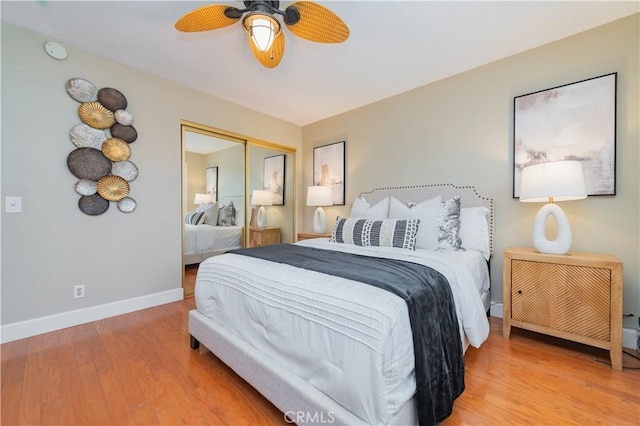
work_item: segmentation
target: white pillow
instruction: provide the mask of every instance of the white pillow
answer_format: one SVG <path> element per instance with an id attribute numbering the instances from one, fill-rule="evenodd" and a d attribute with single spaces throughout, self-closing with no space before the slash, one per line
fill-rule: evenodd
<path id="1" fill-rule="evenodd" d="M 205 213 L 204 218 L 204 222 L 202 223 L 212 226 L 217 226 L 218 219 L 219 207 L 218 203 L 207 203 L 205 208 L 201 210 L 195 210 L 197 211 L 201 211 Z"/>
<path id="2" fill-rule="evenodd" d="M 469 207 L 461 209 L 461 223 L 459 236 L 462 241 L 462 247 L 468 250 L 470 249 L 480 251 L 487 261 L 490 257 L 490 238 L 487 218 L 490 213 L 489 209 L 485 207 Z"/>
<path id="3" fill-rule="evenodd" d="M 377 220 L 383 220 L 388 218 L 389 206 L 389 198 L 387 197 L 372 206 L 363 197 L 359 196 L 353 201 L 350 214 L 350 218 L 359 218 Z"/>
<path id="4" fill-rule="evenodd" d="M 433 198 L 414 205 L 410 207 L 401 202 L 392 196 L 389 203 L 389 219 L 420 219 L 416 239 L 416 249 L 421 249 L 434 250 L 438 248 L 438 226 L 437 228 L 438 217 L 441 201 L 441 196 L 439 195 Z"/>

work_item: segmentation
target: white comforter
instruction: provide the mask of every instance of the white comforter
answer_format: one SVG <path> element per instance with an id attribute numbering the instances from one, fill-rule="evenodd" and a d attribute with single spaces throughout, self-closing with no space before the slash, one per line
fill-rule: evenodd
<path id="1" fill-rule="evenodd" d="M 408 402 L 415 392 L 413 345 L 406 303 L 396 295 L 372 286 L 329 275 L 241 255 L 227 254 L 206 260 L 200 266 L 195 287 L 196 307 L 201 313 L 222 325 L 272 359 L 311 383 L 369 424 L 384 424 Z M 331 243 L 326 239 L 304 240 L 296 244 L 376 256 L 403 259 L 427 265 L 439 271 L 448 279 L 453 293 L 463 341 L 477 347 L 488 337 L 489 326 L 479 294 L 490 286 L 486 262 L 477 252 L 440 252 L 373 247 L 362 247 L 346 244 Z"/>

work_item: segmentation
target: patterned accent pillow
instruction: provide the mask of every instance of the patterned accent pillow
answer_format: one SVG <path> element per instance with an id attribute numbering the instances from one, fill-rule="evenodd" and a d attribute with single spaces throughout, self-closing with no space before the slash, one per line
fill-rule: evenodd
<path id="1" fill-rule="evenodd" d="M 233 201 L 230 201 L 229 203 L 219 208 L 217 224 L 220 226 L 230 226 L 234 225 L 236 213 L 236 210 L 233 204 Z"/>
<path id="2" fill-rule="evenodd" d="M 198 225 L 203 223 L 204 219 L 204 212 L 200 212 L 194 211 L 195 212 L 190 212 L 185 215 L 185 224 Z"/>
<path id="3" fill-rule="evenodd" d="M 420 221 L 419 219 L 398 220 L 394 219 L 376 220 L 356 218 L 344 218 L 338 217 L 334 226 L 331 241 L 335 242 L 365 246 L 393 247 L 414 250 L 416 242 L 416 236 Z"/>
<path id="4" fill-rule="evenodd" d="M 441 202 L 440 210 L 438 220 L 438 248 L 448 250 L 465 250 L 461 247 L 462 243 L 460 236 L 459 237 L 461 224 L 460 215 L 460 196 L 455 196 L 452 198 Z"/>

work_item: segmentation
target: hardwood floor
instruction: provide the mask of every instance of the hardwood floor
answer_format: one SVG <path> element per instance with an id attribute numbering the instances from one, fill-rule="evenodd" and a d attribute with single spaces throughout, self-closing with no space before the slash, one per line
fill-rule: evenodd
<path id="1" fill-rule="evenodd" d="M 192 265 L 186 265 L 185 268 L 183 283 L 183 289 L 185 297 L 190 297 L 194 295 L 195 284 L 198 270 L 199 264 L 194 264 Z"/>
<path id="2" fill-rule="evenodd" d="M 190 350 L 187 326 L 187 312 L 194 307 L 194 298 L 1 345 L 1 421 L 3 425 L 26 424 L 62 425 L 101 424 L 131 425 L 140 424 L 203 424 L 210 425 L 287 424 L 280 412 L 209 352 Z M 607 364 L 608 357 L 605 351 L 515 329 L 510 340 L 502 339 L 501 320 L 492 318 L 490 339 L 478 350 L 470 348 L 466 355 L 466 390 L 454 405 L 454 413 L 443 425 L 640 425 L 640 370 L 613 371 Z M 635 360 L 625 355 L 625 366 Z"/>

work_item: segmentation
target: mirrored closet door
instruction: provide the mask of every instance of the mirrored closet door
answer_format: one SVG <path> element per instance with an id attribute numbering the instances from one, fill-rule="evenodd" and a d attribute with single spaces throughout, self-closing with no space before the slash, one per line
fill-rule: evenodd
<path id="1" fill-rule="evenodd" d="M 183 271 L 183 285 L 185 297 L 193 295 L 196 274 L 198 264 L 209 257 L 222 253 L 227 250 L 244 246 L 246 237 L 245 208 L 246 204 L 245 189 L 245 140 L 210 127 L 192 122 L 181 121 L 182 155 L 182 166 Z"/>

